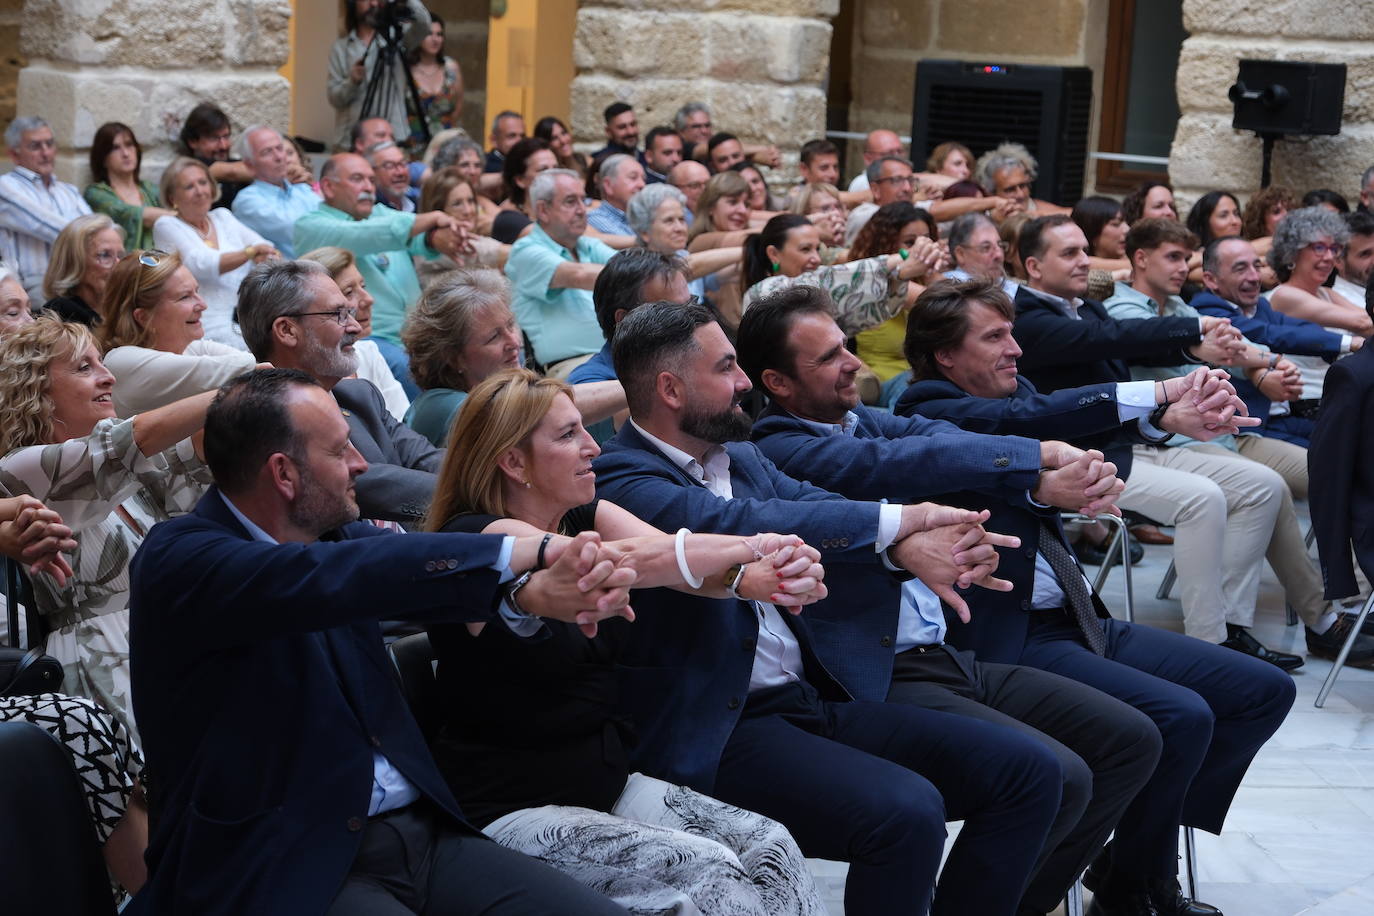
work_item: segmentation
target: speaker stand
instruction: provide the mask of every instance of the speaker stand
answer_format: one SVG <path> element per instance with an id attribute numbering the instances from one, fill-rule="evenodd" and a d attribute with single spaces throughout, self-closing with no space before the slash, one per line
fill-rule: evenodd
<path id="1" fill-rule="evenodd" d="M 1271 183 L 1271 165 L 1274 143 L 1279 138 L 1279 134 L 1269 133 L 1257 133 L 1262 141 L 1262 156 L 1261 189 L 1269 187 Z"/>

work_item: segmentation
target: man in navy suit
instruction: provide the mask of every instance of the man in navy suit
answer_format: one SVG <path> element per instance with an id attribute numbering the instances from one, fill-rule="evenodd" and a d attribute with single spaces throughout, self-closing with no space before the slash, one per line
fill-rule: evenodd
<path id="1" fill-rule="evenodd" d="M 771 603 L 703 599 L 668 590 L 636 595 L 639 617 L 630 638 L 621 693 L 642 737 L 635 762 L 647 772 L 692 786 L 785 823 L 806 854 L 850 861 L 845 907 L 850 916 L 927 913 L 936 879 L 947 817 L 966 821 L 934 893 L 933 913 L 1012 916 L 1060 806 L 1061 767 L 1043 743 L 1005 726 L 936 711 L 860 699 L 818 659 L 806 619 L 781 614 Z M 992 545 L 1011 542 L 983 531 L 976 513 L 964 514 L 929 504 L 895 505 L 849 501 L 782 475 L 747 440 L 750 425 L 738 402 L 750 387 L 714 314 L 700 305 L 659 302 L 642 305 L 623 318 L 613 342 L 613 358 L 632 416 L 595 462 L 599 493 L 666 531 L 684 527 L 720 533 L 795 532 L 823 554 L 831 600 L 855 609 L 897 604 L 897 582 L 890 570 L 913 571 L 953 604 L 963 605 L 951 586 L 990 580 Z M 976 472 L 990 481 L 999 468 L 989 454 Z"/>
<path id="2" fill-rule="evenodd" d="M 622 909 L 558 872 L 489 841 L 463 819 L 395 683 L 375 618 L 399 607 L 418 619 L 505 622 L 520 631 L 539 629 L 535 614 L 585 624 L 623 611 L 634 572 L 615 568 L 594 537 L 558 542 L 553 565 L 501 587 L 504 579 L 535 567 L 540 540 L 440 534 L 393 535 L 359 522 L 353 482 L 366 468 L 332 397 L 302 372 L 276 369 L 250 373 L 225 385 L 206 416 L 205 453 L 217 484 L 189 515 L 153 527 L 131 567 L 131 645 L 134 706 L 145 741 L 153 833 L 147 856 L 151 875 L 128 912 L 226 914 L 620 913 Z"/>
<path id="3" fill-rule="evenodd" d="M 947 497 L 952 503 L 991 511 L 990 524 L 1019 536 L 1024 549 L 1002 552 L 1000 569 L 1014 585 L 1009 592 L 980 591 L 971 595 L 972 621 L 950 624 L 949 641 L 990 661 L 1032 665 L 1093 686 L 1145 712 L 1158 726 L 1165 747 L 1153 777 L 1122 815 L 1113 843 L 1088 872 L 1088 885 L 1097 892 L 1089 912 L 1101 916 L 1199 916 L 1217 913 L 1213 907 L 1182 897 L 1176 880 L 1178 827 L 1182 823 L 1219 833 L 1231 800 L 1256 752 L 1281 724 L 1296 695 L 1291 678 L 1265 662 L 1179 634 L 1112 619 L 1078 567 L 1053 561 L 1067 549 L 1059 516 L 967 491 Z M 1086 421 L 1104 392 L 1093 386 L 1042 395 L 1018 377 L 1012 305 L 994 285 L 935 285 L 924 293 L 907 326 L 906 352 L 917 380 L 899 403 L 898 412 L 918 410 L 991 433 L 1037 424 L 1043 436 L 1072 435 Z M 1171 412 L 1187 413 L 1196 394 L 1186 390 L 1178 401 L 1150 415 L 1148 422 L 1157 428 Z M 1210 432 L 1235 431 L 1235 417 Z M 1208 423 L 1191 421 L 1196 432 Z"/>

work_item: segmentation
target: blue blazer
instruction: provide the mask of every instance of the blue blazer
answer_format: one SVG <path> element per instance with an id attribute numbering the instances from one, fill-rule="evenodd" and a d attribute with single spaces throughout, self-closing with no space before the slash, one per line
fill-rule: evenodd
<path id="1" fill-rule="evenodd" d="M 594 462 L 598 494 L 667 532 L 684 526 L 696 531 L 747 535 L 764 532 L 796 533 L 821 552 L 832 600 L 859 607 L 872 603 L 895 608 L 899 597 L 897 580 L 885 571 L 873 547 L 878 533 L 879 504 L 854 502 L 786 477 L 750 443 L 729 443 L 733 500 L 721 499 L 679 468 L 627 423 Z M 757 616 L 747 603 L 731 599 L 704 599 L 665 588 L 635 592 L 636 619 L 622 661 L 620 694 L 642 740 L 633 752 L 635 764 L 647 773 L 710 793 L 724 745 L 735 727 L 748 692 L 758 630 Z M 852 699 L 849 686 L 836 679 L 818 657 L 808 620 L 815 605 L 800 617 L 782 612 L 802 646 L 807 680 L 828 700 Z"/>
<path id="2" fill-rule="evenodd" d="M 1374 471 L 1369 461 L 1374 442 L 1374 349 L 1363 349 L 1333 364 L 1325 377 L 1321 407 L 1308 450 L 1309 500 L 1327 598 L 1336 600 L 1360 592 L 1350 558 L 1352 544 L 1357 562 L 1367 575 L 1374 574 Z"/>
<path id="3" fill-rule="evenodd" d="M 151 875 L 127 912 L 166 914 L 323 914 L 339 890 L 357 851 L 367 818 L 373 779 L 373 751 L 378 750 L 460 830 L 471 831 L 436 767 L 400 692 L 375 619 L 380 614 L 476 621 L 491 619 L 498 594 L 500 537 L 424 534 L 390 536 L 370 524 L 351 523 L 313 544 L 255 542 L 213 488 L 191 514 L 155 525 L 132 561 L 130 609 L 133 706 L 144 742 L 154 832 L 146 856 Z"/>
<path id="4" fill-rule="evenodd" d="M 1262 344 L 1279 353 L 1318 356 L 1333 360 L 1341 355 L 1342 334 L 1329 331 L 1314 322 L 1290 316 L 1274 309 L 1265 297 L 1259 297 L 1254 316 L 1246 316 L 1238 306 L 1211 292 L 1204 291 L 1196 295 L 1189 304 L 1203 314 L 1227 319 L 1251 341 Z"/>

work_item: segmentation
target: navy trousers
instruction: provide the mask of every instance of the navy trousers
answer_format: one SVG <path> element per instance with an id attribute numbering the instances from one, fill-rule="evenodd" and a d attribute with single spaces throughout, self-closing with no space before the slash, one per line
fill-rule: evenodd
<path id="1" fill-rule="evenodd" d="M 787 826 L 806 855 L 850 862 L 844 908 L 848 916 L 956 916 L 1012 916 L 1058 811 L 1063 776 L 1055 756 L 1041 741 L 1006 726 L 905 705 L 870 702 L 833 703 L 821 700 L 809 684 L 793 684 L 753 692 L 720 760 L 714 791 L 720 799 L 774 818 Z M 946 833 L 945 820 L 964 820 L 964 826 L 935 885 Z"/>
<path id="2" fill-rule="evenodd" d="M 1142 711 L 1156 723 L 1164 746 L 1154 773 L 1118 821 L 1113 848 L 1113 871 L 1146 879 L 1169 878 L 1177 874 L 1178 827 L 1181 823 L 1219 834 L 1231 801 L 1253 757 L 1283 721 L 1296 696 L 1291 676 L 1265 662 L 1191 637 L 1113 619 L 1104 622 L 1108 645 L 1104 657 L 1089 650 L 1078 627 L 1061 614 L 1051 621 L 1043 613 L 1032 623 L 1019 663 L 1047 670 L 1092 686 Z"/>

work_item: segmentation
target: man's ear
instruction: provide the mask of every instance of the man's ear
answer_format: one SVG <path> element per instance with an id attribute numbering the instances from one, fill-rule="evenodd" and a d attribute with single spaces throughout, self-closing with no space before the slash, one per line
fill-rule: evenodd
<path id="1" fill-rule="evenodd" d="M 302 327 L 298 322 L 285 316 L 280 316 L 273 321 L 271 329 L 271 338 L 274 348 L 293 350 L 301 347 L 304 341 Z"/>
<path id="2" fill-rule="evenodd" d="M 664 405 L 678 411 L 684 409 L 688 400 L 686 388 L 683 379 L 671 372 L 665 370 L 659 372 L 655 378 L 655 391 L 658 398 Z"/>
<path id="3" fill-rule="evenodd" d="M 1023 260 L 1023 268 L 1030 279 L 1039 281 L 1043 275 L 1040 269 L 1041 259 L 1033 256 Z"/>
<path id="4" fill-rule="evenodd" d="M 283 499 L 289 503 L 293 503 L 300 495 L 299 480 L 300 482 L 299 470 L 292 459 L 284 453 L 276 452 L 268 457 L 263 473 L 268 475 L 273 487 Z"/>
<path id="5" fill-rule="evenodd" d="M 935 350 L 932 355 L 937 363 L 942 369 L 947 371 L 954 366 L 953 350 L 946 348 Z"/>
<path id="6" fill-rule="evenodd" d="M 764 369 L 760 378 L 766 394 L 787 399 L 792 393 L 792 379 L 775 369 Z"/>

